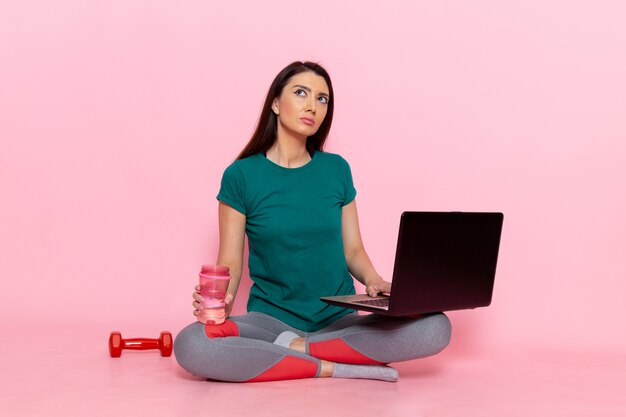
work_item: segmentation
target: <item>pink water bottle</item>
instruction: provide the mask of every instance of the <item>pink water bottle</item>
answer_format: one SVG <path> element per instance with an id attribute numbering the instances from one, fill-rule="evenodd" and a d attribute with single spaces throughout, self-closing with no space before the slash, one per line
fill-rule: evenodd
<path id="1" fill-rule="evenodd" d="M 203 298 L 201 305 L 202 308 L 198 314 L 198 321 L 207 324 L 221 324 L 226 320 L 225 303 L 225 296 L 228 288 L 230 277 L 228 266 L 203 265 L 199 275 L 200 283 L 200 293 Z"/>

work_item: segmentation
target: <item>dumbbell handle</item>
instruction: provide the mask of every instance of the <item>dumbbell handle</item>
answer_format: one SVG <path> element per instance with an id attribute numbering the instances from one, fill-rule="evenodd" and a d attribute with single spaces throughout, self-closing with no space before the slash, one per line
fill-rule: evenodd
<path id="1" fill-rule="evenodd" d="M 122 339 L 122 343 L 123 349 L 135 350 L 139 350 L 158 349 L 162 346 L 159 339 L 137 338 L 132 338 L 130 339 Z"/>

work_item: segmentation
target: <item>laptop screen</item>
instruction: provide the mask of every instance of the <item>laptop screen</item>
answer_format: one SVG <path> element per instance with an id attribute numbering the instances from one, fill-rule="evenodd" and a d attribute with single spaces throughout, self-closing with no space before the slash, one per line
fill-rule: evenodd
<path id="1" fill-rule="evenodd" d="M 404 212 L 401 219 L 392 284 L 392 303 L 389 309 L 402 314 L 402 309 L 417 305 L 423 312 L 442 311 L 488 306 L 491 302 L 503 220 L 503 213 L 428 212 Z"/>

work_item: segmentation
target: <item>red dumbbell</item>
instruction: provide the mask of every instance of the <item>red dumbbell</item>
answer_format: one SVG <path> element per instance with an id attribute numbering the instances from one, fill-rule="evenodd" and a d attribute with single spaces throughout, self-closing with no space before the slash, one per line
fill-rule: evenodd
<path id="1" fill-rule="evenodd" d="M 161 332 L 159 339 L 134 338 L 132 339 L 123 339 L 120 332 L 116 331 L 111 333 L 109 340 L 109 349 L 111 357 L 120 357 L 123 349 L 138 350 L 159 349 L 162 357 L 168 357 L 172 354 L 173 341 L 171 333 L 166 331 Z"/>

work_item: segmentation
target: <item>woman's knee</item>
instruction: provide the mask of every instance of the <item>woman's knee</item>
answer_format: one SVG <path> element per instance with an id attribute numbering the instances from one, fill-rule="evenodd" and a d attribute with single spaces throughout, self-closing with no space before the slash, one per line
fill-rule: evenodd
<path id="1" fill-rule="evenodd" d="M 182 330 L 177 336 L 174 342 L 174 351 L 177 362 L 183 369 L 196 376 L 209 379 L 232 382 L 241 382 L 251 380 L 265 372 L 285 356 L 284 348 L 265 341 L 233 336 L 230 331 L 222 335 L 210 326 L 206 326 L 200 323 L 193 323 Z"/>
<path id="2" fill-rule="evenodd" d="M 230 374 L 230 369 L 234 359 L 233 354 L 235 353 L 228 345 L 227 341 L 230 339 L 239 339 L 229 332 L 225 334 L 216 334 L 211 330 L 211 326 L 207 326 L 201 323 L 195 322 L 186 327 L 177 334 L 174 343 L 174 354 L 179 365 L 184 369 L 191 374 L 202 378 L 222 380 L 223 381 L 231 381 Z"/>
<path id="3" fill-rule="evenodd" d="M 189 325 L 179 332 L 175 339 L 173 350 L 177 361 L 181 367 L 193 375 L 206 378 L 210 378 L 210 372 L 212 359 L 215 355 L 211 354 L 216 346 L 212 339 L 207 336 L 203 324 L 196 322 Z"/>
<path id="4" fill-rule="evenodd" d="M 433 354 L 439 353 L 449 345 L 451 337 L 451 323 L 448 317 L 443 313 L 438 313 L 426 317 L 422 319 L 428 327 L 429 341 L 431 345 L 432 353 Z"/>

